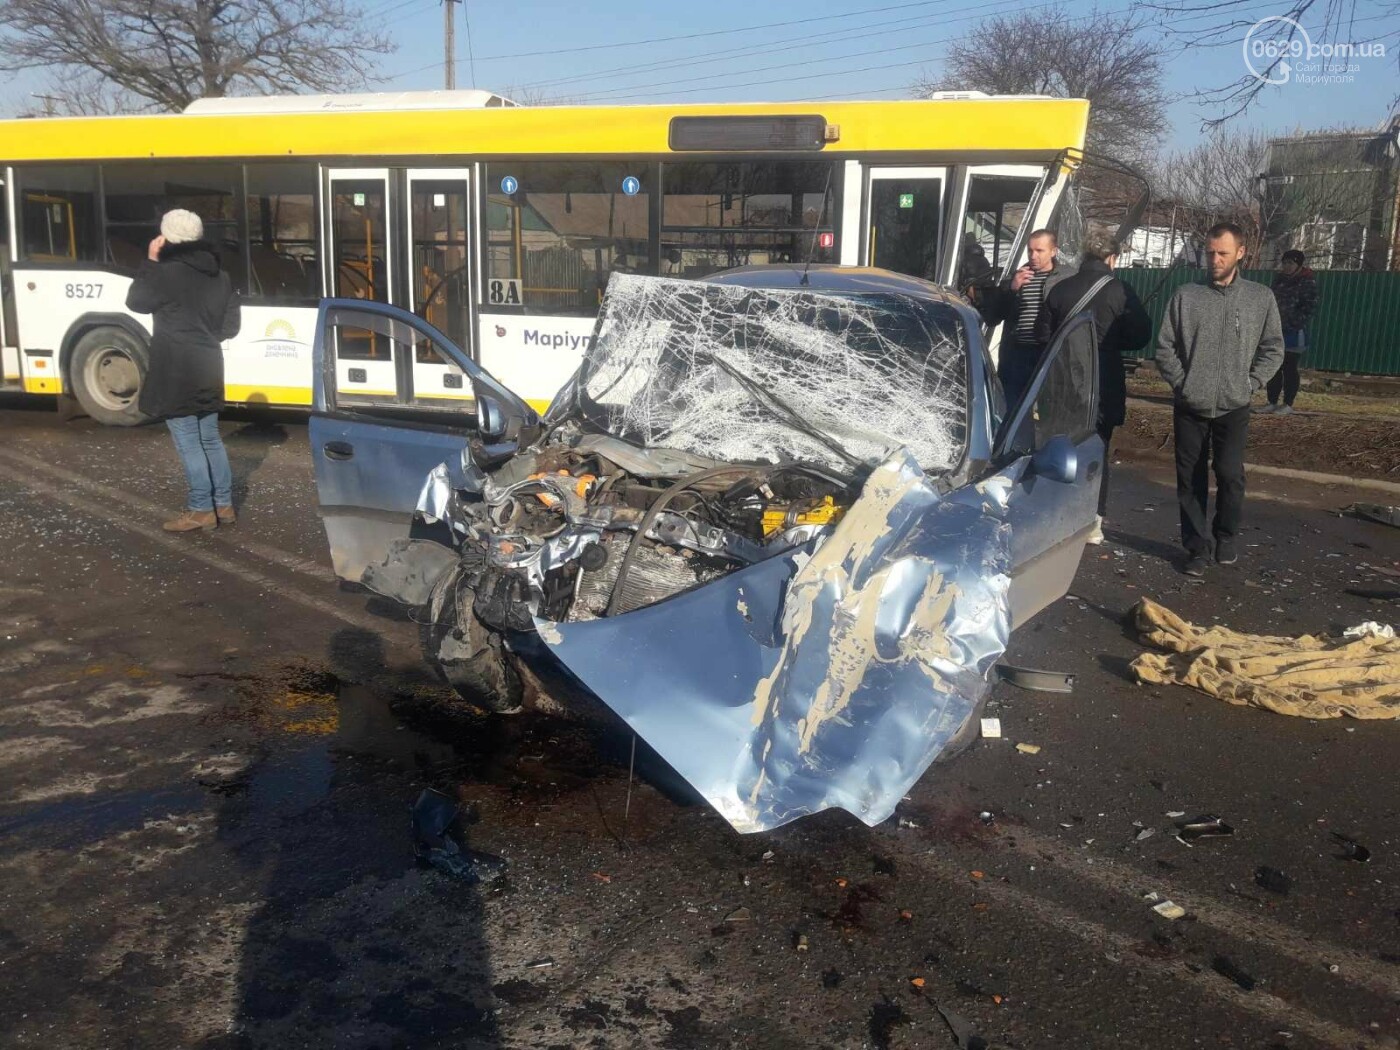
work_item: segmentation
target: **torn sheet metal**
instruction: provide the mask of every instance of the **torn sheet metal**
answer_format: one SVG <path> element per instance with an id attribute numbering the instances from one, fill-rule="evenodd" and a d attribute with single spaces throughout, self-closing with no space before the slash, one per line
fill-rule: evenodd
<path id="1" fill-rule="evenodd" d="M 705 586 L 621 616 L 576 623 L 537 622 L 540 636 L 564 665 L 650 744 L 740 832 L 764 831 L 830 807 L 844 808 L 869 825 L 880 823 L 975 712 L 989 689 L 987 674 L 1005 649 L 1010 627 L 1006 501 L 1012 479 L 1008 475 L 940 497 L 910 453 L 902 450 L 871 473 L 859 497 L 830 535 L 789 553 L 747 566 Z"/>
<path id="2" fill-rule="evenodd" d="M 464 534 L 467 530 L 466 522 L 458 510 L 460 493 L 481 494 L 487 483 L 487 477 L 474 461 L 468 446 L 456 457 L 437 465 L 426 477 L 415 508 L 429 523 L 444 522 L 457 534 Z"/>
<path id="3" fill-rule="evenodd" d="M 370 590 L 409 606 L 420 606 L 428 601 L 438 580 L 458 563 L 459 557 L 454 549 L 434 540 L 416 539 L 402 539 L 393 542 L 380 562 L 366 567 L 360 582 Z"/>

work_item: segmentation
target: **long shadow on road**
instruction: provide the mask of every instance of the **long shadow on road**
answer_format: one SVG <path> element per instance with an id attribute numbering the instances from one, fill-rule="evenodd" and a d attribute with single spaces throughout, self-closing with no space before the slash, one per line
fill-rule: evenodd
<path id="1" fill-rule="evenodd" d="M 490 963 L 482 926 L 483 907 L 479 888 L 418 865 L 413 854 L 408 809 L 420 789 L 458 761 L 452 747 L 399 724 L 384 697 L 360 686 L 346 686 L 326 675 L 324 716 L 285 726 L 228 794 L 219 814 L 219 833 L 243 868 L 261 873 L 263 889 L 245 926 L 232 1031 L 203 1043 L 204 1049 L 275 1047 L 456 1047 L 485 1050 L 499 1045 L 492 1011 Z M 357 653 L 362 668 L 384 663 L 377 638 L 366 631 L 333 641 L 333 651 Z"/>

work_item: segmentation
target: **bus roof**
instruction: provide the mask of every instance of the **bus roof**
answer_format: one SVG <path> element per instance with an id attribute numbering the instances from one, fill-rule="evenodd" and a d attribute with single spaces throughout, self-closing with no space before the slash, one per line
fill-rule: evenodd
<path id="1" fill-rule="evenodd" d="M 492 92 L 477 89 L 331 94 L 306 94 L 205 98 L 194 101 L 183 110 L 183 114 L 284 113 L 300 113 L 350 110 L 365 111 L 395 111 L 425 109 L 459 109 L 513 106 L 514 102 Z"/>
<path id="2" fill-rule="evenodd" d="M 1064 148 L 1083 148 L 1089 101 L 1020 96 L 921 100 L 620 106 L 474 106 L 461 108 L 319 109 L 313 112 L 209 112 L 214 106 L 183 114 L 15 119 L 0 121 L 0 163 L 136 159 L 512 156 L 626 156 L 671 154 L 671 120 L 676 117 L 821 117 L 828 127 L 828 141 L 818 150 L 794 151 L 793 156 L 936 152 L 969 156 L 995 155 L 999 159 L 1045 160 Z"/>

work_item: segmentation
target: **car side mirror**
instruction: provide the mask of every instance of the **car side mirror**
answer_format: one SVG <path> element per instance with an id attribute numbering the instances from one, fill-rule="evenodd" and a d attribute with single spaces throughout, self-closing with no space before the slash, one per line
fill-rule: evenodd
<path id="1" fill-rule="evenodd" d="M 1078 472 L 1078 459 L 1076 447 L 1066 435 L 1055 435 L 1032 454 L 1029 473 L 1068 485 L 1076 480 Z"/>
<path id="2" fill-rule="evenodd" d="M 477 430 L 482 440 L 488 443 L 498 442 L 507 437 L 509 422 L 508 416 L 500 403 L 489 393 L 478 392 L 476 398 Z"/>

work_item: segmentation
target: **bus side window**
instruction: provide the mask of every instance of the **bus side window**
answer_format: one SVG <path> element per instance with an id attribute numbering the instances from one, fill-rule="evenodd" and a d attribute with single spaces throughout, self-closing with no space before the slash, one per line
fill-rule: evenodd
<path id="1" fill-rule="evenodd" d="M 243 257 L 240 213 L 242 174 L 238 166 L 223 164 L 138 164 L 104 164 L 103 182 L 106 228 L 104 232 L 106 257 L 118 271 L 133 272 L 145 257 L 150 240 L 158 234 L 161 217 L 166 211 L 179 208 L 195 212 L 203 222 L 205 240 L 215 247 L 222 266 L 240 292 L 246 292 L 246 272 Z"/>
<path id="2" fill-rule="evenodd" d="M 696 162 L 668 162 L 663 165 L 662 247 L 664 275 L 695 278 L 738 266 L 774 263 L 828 263 L 837 260 L 833 222 L 839 183 L 838 161 Z"/>
<path id="3" fill-rule="evenodd" d="M 18 213 L 19 255 L 21 261 L 50 263 L 61 262 L 95 262 L 101 259 L 96 242 L 96 167 L 89 164 L 16 168 L 16 208 Z"/>
<path id="4" fill-rule="evenodd" d="M 644 162 L 630 163 L 579 161 L 504 162 L 488 163 L 485 176 L 486 260 L 481 311 L 535 315 L 594 316 L 611 272 L 656 274 L 656 263 L 651 257 L 650 201 L 655 165 Z"/>
<path id="5" fill-rule="evenodd" d="M 317 232 L 316 187 L 317 177 L 315 165 L 290 163 L 248 165 L 246 210 L 249 234 L 250 286 L 248 293 L 253 298 L 288 304 L 315 305 L 320 295 L 320 273 Z"/>
<path id="6" fill-rule="evenodd" d="M 958 289 L 995 283 L 1005 273 L 1010 262 L 1010 252 L 1038 183 L 1038 178 L 972 172 L 969 177 L 967 196 L 955 283 Z"/>

